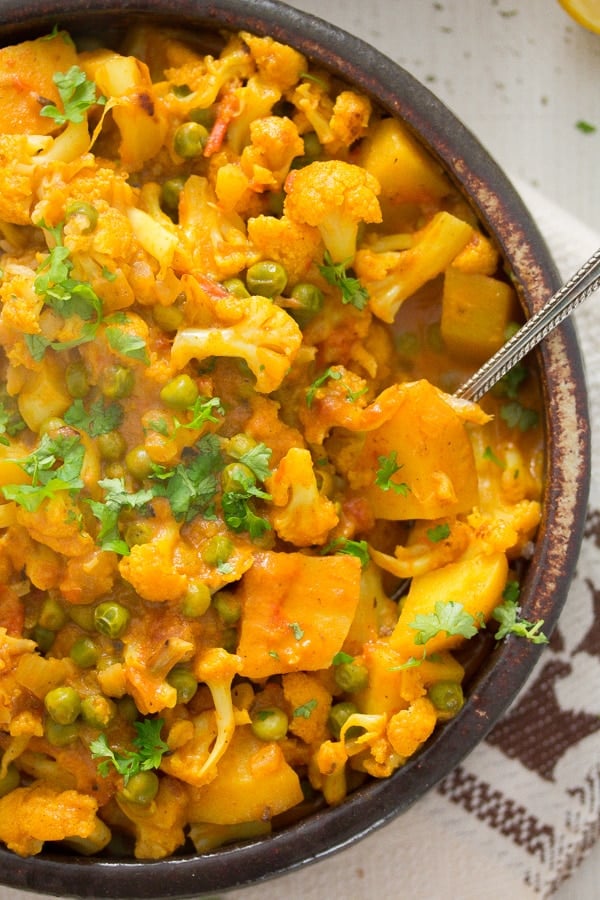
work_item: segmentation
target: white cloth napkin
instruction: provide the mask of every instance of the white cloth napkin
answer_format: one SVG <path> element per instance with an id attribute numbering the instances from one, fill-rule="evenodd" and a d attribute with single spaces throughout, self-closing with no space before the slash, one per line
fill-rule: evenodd
<path id="1" fill-rule="evenodd" d="M 491 900 L 548 898 L 570 874 L 600 835 L 600 570 L 600 317 L 592 299 L 575 313 L 581 348 L 586 362 L 592 425 L 596 426 L 589 522 L 577 574 L 553 639 L 517 700 L 489 736 L 453 773 L 408 811 L 357 844 L 322 861 L 254 887 L 228 892 L 227 900 L 385 900 Z M 600 237 L 526 185 L 515 183 L 547 241 L 562 276 L 566 279 L 600 246 Z M 530 768 L 531 759 L 506 756 L 506 735 L 523 716 L 545 721 L 546 750 L 541 767 Z M 0 887 L 0 900 L 20 900 L 29 894 Z"/>

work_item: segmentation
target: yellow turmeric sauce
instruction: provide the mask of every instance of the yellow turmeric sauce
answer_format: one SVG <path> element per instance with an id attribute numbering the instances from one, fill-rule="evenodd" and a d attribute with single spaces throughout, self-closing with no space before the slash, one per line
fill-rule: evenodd
<path id="1" fill-rule="evenodd" d="M 0 50 L 0 380 L 0 841 L 19 855 L 37 854 L 50 841 L 78 851 L 158 859 L 189 847 L 201 853 L 230 841 L 260 836 L 318 803 L 339 804 L 364 779 L 390 777 L 463 705 L 463 647 L 479 633 L 544 640 L 540 626 L 519 619 L 518 578 L 539 524 L 544 448 L 536 377 L 520 366 L 479 406 L 451 397 L 461 380 L 505 341 L 520 310 L 496 248 L 446 176 L 401 125 L 286 45 L 245 33 L 229 35 L 213 57 L 178 35 L 140 27 L 116 50 L 78 46 L 64 31 Z"/>

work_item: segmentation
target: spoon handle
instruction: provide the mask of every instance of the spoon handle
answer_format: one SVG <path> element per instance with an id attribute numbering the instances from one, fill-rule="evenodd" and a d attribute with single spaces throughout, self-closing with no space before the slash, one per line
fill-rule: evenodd
<path id="1" fill-rule="evenodd" d="M 600 287 L 600 249 L 598 249 L 550 299 L 488 360 L 465 382 L 459 387 L 453 396 L 472 401 L 477 401 L 518 362 L 540 342 L 578 306 Z"/>

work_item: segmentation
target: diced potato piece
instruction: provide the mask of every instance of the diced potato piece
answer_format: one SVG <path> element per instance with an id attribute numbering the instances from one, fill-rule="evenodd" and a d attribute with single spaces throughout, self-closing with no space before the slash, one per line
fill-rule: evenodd
<path id="1" fill-rule="evenodd" d="M 191 790 L 192 801 L 190 812 L 190 820 L 228 825 L 244 822 L 265 820 L 290 808 L 302 801 L 303 797 L 298 775 L 287 763 L 280 747 L 274 742 L 267 743 L 255 737 L 250 726 L 238 726 L 227 751 L 219 763 L 218 773 L 210 784 Z"/>
<path id="2" fill-rule="evenodd" d="M 364 490 L 377 518 L 390 520 L 431 519 L 454 515 L 471 510 L 478 500 L 478 483 L 472 446 L 463 422 L 458 414 L 429 382 L 421 380 L 408 385 L 402 403 L 394 415 L 379 428 L 366 434 L 364 446 L 355 468 L 359 471 L 372 473 L 371 485 Z M 396 454 L 398 472 L 392 477 L 392 485 L 387 491 L 374 484 L 380 457 L 389 457 L 392 453 Z M 401 484 L 407 485 L 403 492 L 398 489 Z"/>
<path id="3" fill-rule="evenodd" d="M 516 311 L 516 299 L 514 290 L 510 285 L 495 278 L 480 274 L 468 274 L 451 267 L 445 273 L 441 325 L 441 335 L 449 351 L 460 358 L 466 358 L 476 364 L 482 363 L 495 353 L 505 341 L 506 329 Z"/>
<path id="4" fill-rule="evenodd" d="M 51 417 L 62 416 L 72 402 L 72 398 L 67 390 L 63 371 L 60 365 L 53 361 L 53 356 L 46 356 L 37 370 L 32 370 L 27 373 L 26 380 L 18 397 L 18 405 L 20 414 L 30 429 L 35 432 L 39 432 L 42 424 Z"/>
<path id="5" fill-rule="evenodd" d="M 381 183 L 382 195 L 396 202 L 420 203 L 438 200 L 450 193 L 452 187 L 441 168 L 400 122 L 390 118 L 381 121 L 373 128 L 370 135 L 364 142 L 359 162 Z"/>
<path id="6" fill-rule="evenodd" d="M 461 644 L 465 639 L 459 635 L 449 636 L 446 631 L 441 631 L 423 644 L 414 643 L 419 630 L 410 627 L 417 615 L 434 615 L 436 603 L 440 601 L 447 603 L 452 602 L 462 604 L 464 610 L 475 617 L 475 625 L 479 625 L 479 616 L 486 621 L 500 601 L 508 573 L 508 564 L 504 552 L 467 558 L 413 579 L 398 621 L 390 640 L 390 645 L 406 658 L 422 656 L 453 648 Z"/>
<path id="7" fill-rule="evenodd" d="M 55 72 L 67 72 L 71 66 L 77 64 L 77 55 L 74 45 L 60 34 L 50 39 L 38 39 L 0 48 L 0 134 L 29 134 L 44 135 L 56 131 L 58 126 L 53 118 L 39 115 L 43 106 L 49 103 L 62 107 L 58 91 L 52 77 Z"/>
<path id="8" fill-rule="evenodd" d="M 264 678 L 273 674 L 303 670 L 312 671 L 329 666 L 334 655 L 340 650 L 351 624 L 359 599 L 361 569 L 359 559 L 351 556 L 312 557 L 299 553 L 257 553 L 254 565 L 242 578 L 240 593 L 242 600 L 241 633 L 237 653 L 243 660 L 241 675 L 252 678 Z"/>

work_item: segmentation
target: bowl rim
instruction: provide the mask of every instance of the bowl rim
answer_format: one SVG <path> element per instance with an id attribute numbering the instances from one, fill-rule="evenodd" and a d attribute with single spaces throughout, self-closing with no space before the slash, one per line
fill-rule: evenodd
<path id="1" fill-rule="evenodd" d="M 365 784 L 340 806 L 323 810 L 266 838 L 224 847 L 211 853 L 149 861 L 54 856 L 50 853 L 23 859 L 0 847 L 0 884 L 61 897 L 184 898 L 233 889 L 271 879 L 328 856 L 352 844 L 402 813 L 453 769 L 482 740 L 509 705 L 538 660 L 542 647 L 510 637 L 495 649 L 477 677 L 476 686 L 460 714 L 443 726 L 443 740 L 433 739 L 390 778 Z M 449 172 L 486 228 L 493 233 L 512 271 L 520 299 L 530 315 L 560 286 L 557 270 L 535 222 L 509 179 L 471 131 L 424 85 L 379 50 L 337 26 L 275 0 L 177 0 L 177 21 L 186 27 L 250 31 L 286 42 L 377 99 L 378 103 L 405 122 Z M 547 474 L 544 502 L 545 516 L 522 592 L 524 615 L 544 619 L 548 633 L 555 627 L 575 569 L 584 526 L 590 475 L 590 434 L 583 366 L 573 324 L 566 320 L 535 352 L 543 377 L 546 418 Z M 10 43 L 54 26 L 69 28 L 86 18 L 103 30 L 114 16 L 168 23 L 174 15 L 169 0 L 28 0 L 3 0 L 0 44 Z"/>

